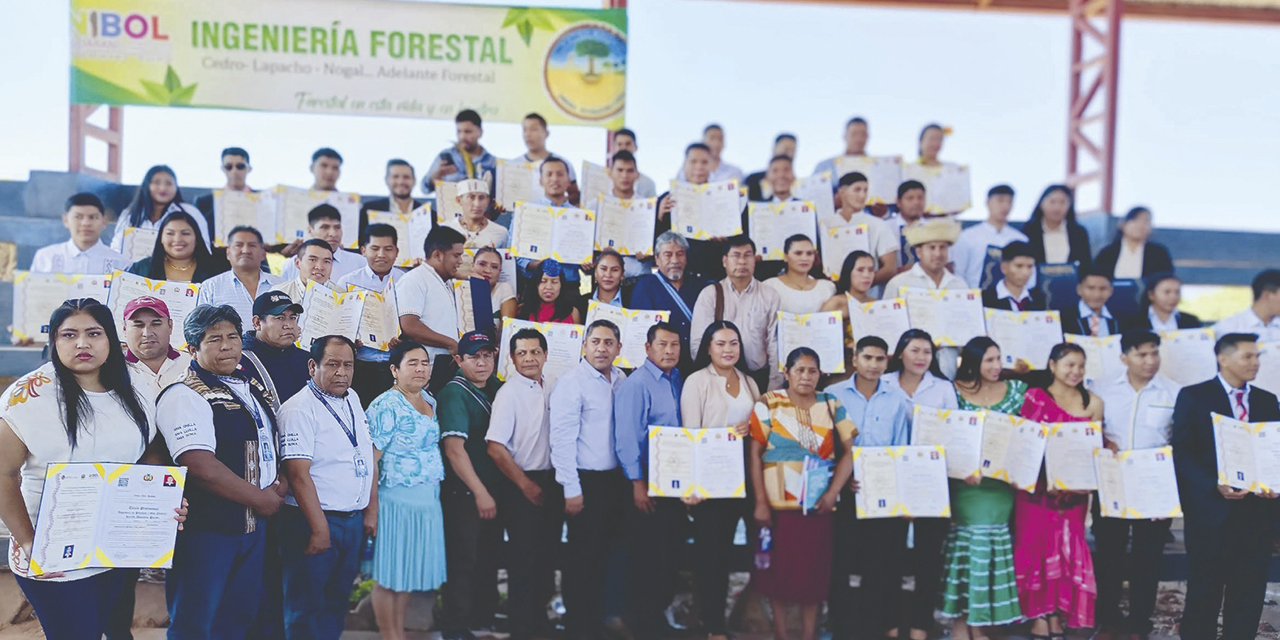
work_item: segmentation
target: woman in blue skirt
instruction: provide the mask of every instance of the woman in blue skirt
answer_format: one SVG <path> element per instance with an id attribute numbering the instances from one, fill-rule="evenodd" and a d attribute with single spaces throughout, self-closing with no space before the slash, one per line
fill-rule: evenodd
<path id="1" fill-rule="evenodd" d="M 435 400 L 425 389 L 431 374 L 431 360 L 425 348 L 416 342 L 403 341 L 391 349 L 389 363 L 395 385 L 372 402 L 366 412 L 374 446 L 376 466 L 379 479 L 372 509 L 366 509 L 366 527 L 375 537 L 372 577 L 375 583 L 372 599 L 376 620 L 383 638 L 390 640 L 405 640 L 405 622 L 409 593 L 435 590 L 445 581 L 446 573 L 443 522 L 440 500 L 440 483 L 445 473 L 439 446 L 440 430 L 436 417 Z"/>

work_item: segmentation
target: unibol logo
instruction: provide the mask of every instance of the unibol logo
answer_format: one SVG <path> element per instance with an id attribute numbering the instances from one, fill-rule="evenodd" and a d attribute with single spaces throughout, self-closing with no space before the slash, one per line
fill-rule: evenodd
<path id="1" fill-rule="evenodd" d="M 72 16 L 72 25 L 78 35 L 94 38 L 116 38 L 125 37 L 135 40 L 155 40 L 168 41 L 170 36 L 162 30 L 160 15 L 146 15 L 137 13 L 127 14 L 95 10 L 75 12 Z"/>

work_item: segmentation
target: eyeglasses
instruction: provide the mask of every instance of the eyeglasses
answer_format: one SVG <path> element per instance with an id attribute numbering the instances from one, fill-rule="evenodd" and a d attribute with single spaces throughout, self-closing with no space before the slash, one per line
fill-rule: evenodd
<path id="1" fill-rule="evenodd" d="M 247 163 L 228 163 L 223 165 L 223 169 L 226 171 L 234 170 L 244 170 L 248 167 Z"/>

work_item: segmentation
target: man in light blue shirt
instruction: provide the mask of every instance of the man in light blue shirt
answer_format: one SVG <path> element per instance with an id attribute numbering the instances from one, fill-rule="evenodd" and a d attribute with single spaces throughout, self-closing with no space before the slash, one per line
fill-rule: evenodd
<path id="1" fill-rule="evenodd" d="M 853 377 L 824 389 L 838 398 L 858 430 L 853 443 L 858 447 L 900 446 L 909 444 L 910 435 L 908 407 L 910 401 L 901 389 L 880 380 L 887 367 L 889 347 L 882 338 L 874 336 L 866 336 L 859 340 L 856 346 L 854 362 L 856 372 Z"/>
<path id="2" fill-rule="evenodd" d="M 458 182 L 468 179 L 481 179 L 493 184 L 493 178 L 496 174 L 496 160 L 479 142 L 483 134 L 481 116 L 473 109 L 463 109 L 455 118 L 457 141 L 455 145 L 440 152 L 433 161 L 423 178 L 421 186 L 424 193 L 435 193 L 435 181 Z"/>
<path id="3" fill-rule="evenodd" d="M 264 238 L 257 229 L 247 226 L 237 226 L 227 234 L 227 257 L 232 267 L 231 271 L 224 272 L 201 283 L 197 298 L 196 305 L 228 305 L 234 308 L 241 318 L 252 318 L 254 302 L 259 295 L 265 293 L 281 280 L 275 276 L 263 271 L 261 266 L 265 256 Z"/>
<path id="4" fill-rule="evenodd" d="M 632 484 L 632 506 L 627 515 L 628 547 L 631 557 L 630 571 L 632 590 L 629 600 L 631 607 L 627 620 L 637 638 L 667 637 L 664 613 L 674 595 L 675 555 L 687 538 L 687 508 L 678 498 L 684 489 L 672 486 L 673 497 L 656 499 L 649 496 L 648 430 L 650 426 L 682 426 L 679 400 L 684 381 L 676 367 L 681 357 L 681 336 L 676 327 L 666 322 L 660 322 L 649 328 L 645 345 L 647 360 L 615 391 L 613 421 L 618 458 L 627 478 Z"/>
<path id="5" fill-rule="evenodd" d="M 844 139 L 846 148 L 843 155 L 852 156 L 866 156 L 866 147 L 869 137 L 869 129 L 867 121 L 861 117 L 853 117 L 846 124 Z M 813 174 L 820 174 L 826 171 L 831 172 L 833 183 L 837 182 L 841 176 L 836 173 L 835 162 L 839 155 L 822 160 L 815 168 Z"/>
<path id="6" fill-rule="evenodd" d="M 569 208 L 574 207 L 569 200 L 570 172 L 568 161 L 556 156 L 550 156 L 543 160 L 539 168 L 540 182 L 546 196 L 530 204 L 561 208 Z M 536 275 L 543 261 L 517 257 L 516 263 L 521 276 L 528 278 Z M 569 268 L 562 270 L 565 281 L 577 283 L 581 278 L 580 269 L 572 265 L 564 265 Z M 498 218 L 498 224 L 514 231 L 513 212 L 507 212 Z"/>
<path id="7" fill-rule="evenodd" d="M 360 252 L 366 261 L 366 265 L 342 277 L 338 282 L 339 291 L 347 291 L 350 286 L 394 296 L 393 284 L 404 272 L 394 267 L 399 258 L 398 232 L 392 225 L 375 223 L 367 226 L 360 240 Z M 364 408 L 380 395 L 392 387 L 394 382 L 387 364 L 390 357 L 389 349 L 399 342 L 398 337 L 392 338 L 384 350 L 378 349 L 379 345 L 370 343 L 370 336 L 362 336 L 362 341 L 356 353 L 355 370 L 351 386 L 357 393 Z"/>

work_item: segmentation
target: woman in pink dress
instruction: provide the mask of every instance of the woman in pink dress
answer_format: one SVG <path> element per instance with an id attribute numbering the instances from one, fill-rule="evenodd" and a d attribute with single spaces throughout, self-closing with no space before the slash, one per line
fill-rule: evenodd
<path id="1" fill-rule="evenodd" d="M 1031 630 L 1032 640 L 1064 640 L 1064 627 L 1093 627 L 1096 586 L 1090 552 L 1085 539 L 1085 522 L 1089 501 L 1089 492 L 1053 490 L 1047 487 L 1043 466 L 1034 494 L 1021 491 L 1016 493 L 1014 523 L 1014 562 L 1019 602 L 1023 615 L 1034 620 Z M 1084 388 L 1085 353 L 1079 346 L 1063 342 L 1052 349 L 1048 364 L 1051 382 L 1028 390 L 1021 412 L 1023 417 L 1043 423 L 1102 421 L 1103 404 L 1100 398 Z"/>

